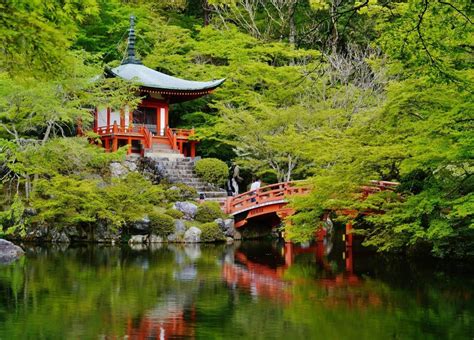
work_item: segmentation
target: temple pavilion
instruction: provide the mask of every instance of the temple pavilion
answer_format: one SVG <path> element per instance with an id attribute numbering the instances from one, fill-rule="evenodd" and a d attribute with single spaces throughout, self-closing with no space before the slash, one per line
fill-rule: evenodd
<path id="1" fill-rule="evenodd" d="M 138 95 L 144 98 L 135 110 L 130 110 L 126 107 L 119 110 L 114 110 L 108 107 L 97 107 L 94 112 L 94 130 L 100 137 L 103 146 L 109 151 L 115 151 L 121 146 L 130 145 L 128 152 L 144 154 L 148 150 L 167 148 L 180 153 L 188 157 L 195 157 L 197 140 L 193 140 L 194 129 L 177 129 L 169 126 L 169 108 L 170 104 L 192 100 L 208 94 L 223 83 L 225 79 L 202 82 L 182 79 L 165 74 L 144 66 L 135 54 L 135 40 L 134 19 L 133 15 L 130 19 L 130 26 L 128 40 L 127 54 L 120 66 L 112 69 L 107 69 L 105 73 L 106 77 L 118 77 L 128 81 L 137 82 L 140 86 Z"/>

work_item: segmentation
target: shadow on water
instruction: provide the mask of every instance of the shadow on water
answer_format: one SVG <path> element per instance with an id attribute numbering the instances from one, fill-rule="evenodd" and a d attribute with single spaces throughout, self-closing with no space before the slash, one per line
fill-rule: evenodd
<path id="1" fill-rule="evenodd" d="M 474 334 L 473 268 L 431 261 L 417 261 L 382 256 L 345 247 L 336 234 L 335 239 L 303 245 L 295 245 L 272 241 L 248 241 L 231 245 L 167 245 L 120 247 L 94 245 L 35 247 L 27 247 L 27 257 L 9 266 L 0 267 L 0 339 L 77 338 L 113 338 L 126 336 L 131 339 L 158 338 L 275 338 L 310 339 L 315 337 L 372 339 L 385 338 L 471 339 Z"/>

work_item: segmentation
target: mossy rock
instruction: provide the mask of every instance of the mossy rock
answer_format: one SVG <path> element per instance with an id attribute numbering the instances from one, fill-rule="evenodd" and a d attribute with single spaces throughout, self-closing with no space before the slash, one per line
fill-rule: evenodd
<path id="1" fill-rule="evenodd" d="M 202 232 L 200 238 L 201 238 L 201 242 L 211 242 L 224 241 L 225 239 L 225 235 L 216 222 L 211 222 L 209 223 L 205 223 L 199 226 L 199 228 Z"/>
<path id="2" fill-rule="evenodd" d="M 151 233 L 164 237 L 174 232 L 175 223 L 174 222 L 174 218 L 166 214 L 151 212 L 149 215 Z"/>
<path id="3" fill-rule="evenodd" d="M 208 201 L 203 203 L 198 206 L 198 209 L 195 218 L 196 221 L 205 223 L 207 222 L 211 222 L 218 218 L 225 218 L 225 214 L 222 211 L 218 202 L 212 202 Z"/>

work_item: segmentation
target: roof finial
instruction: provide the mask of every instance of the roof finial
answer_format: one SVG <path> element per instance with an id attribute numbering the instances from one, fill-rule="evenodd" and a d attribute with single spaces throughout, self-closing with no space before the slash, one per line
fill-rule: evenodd
<path id="1" fill-rule="evenodd" d="M 126 58 L 122 61 L 122 65 L 127 64 L 142 64 L 140 60 L 135 57 L 135 37 L 136 39 L 134 27 L 135 22 L 135 18 L 132 14 L 130 17 L 130 26 L 128 39 L 127 54 Z"/>

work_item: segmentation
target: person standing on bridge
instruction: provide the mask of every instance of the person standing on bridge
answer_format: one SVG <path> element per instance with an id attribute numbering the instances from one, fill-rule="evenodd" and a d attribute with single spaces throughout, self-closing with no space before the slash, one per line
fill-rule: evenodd
<path id="1" fill-rule="evenodd" d="M 239 187 L 238 182 L 242 182 L 242 178 L 240 176 L 240 169 L 238 165 L 234 162 L 233 162 L 230 169 L 229 173 L 228 188 L 228 195 L 231 196 L 235 196 L 239 194 Z"/>
<path id="2" fill-rule="evenodd" d="M 254 182 L 253 181 L 250 187 L 251 195 L 255 195 L 258 188 L 259 189 L 261 185 L 261 182 L 258 176 Z M 251 200 L 251 202 L 256 202 L 256 198 L 254 196 Z"/>

